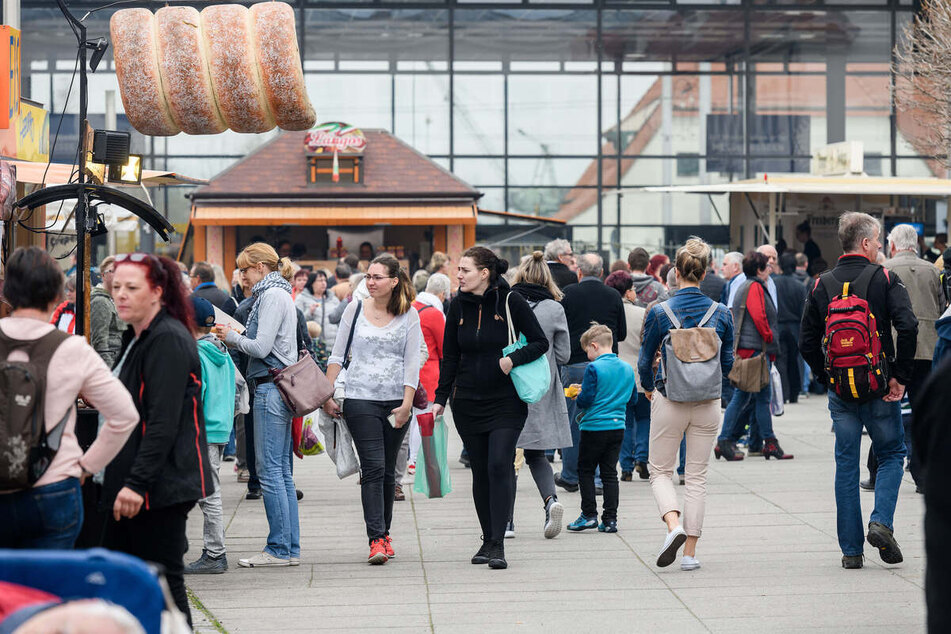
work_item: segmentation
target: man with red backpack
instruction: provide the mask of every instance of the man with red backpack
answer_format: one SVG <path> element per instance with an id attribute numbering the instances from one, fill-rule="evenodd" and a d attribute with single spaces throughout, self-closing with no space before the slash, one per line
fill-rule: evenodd
<path id="1" fill-rule="evenodd" d="M 881 248 L 881 222 L 868 214 L 848 211 L 839 218 L 838 235 L 844 253 L 833 270 L 822 275 L 808 294 L 801 327 L 800 350 L 817 379 L 829 386 L 829 405 L 835 432 L 837 530 L 843 568 L 854 569 L 863 567 L 863 530 L 859 491 L 859 469 L 862 428 L 866 427 L 879 460 L 874 508 L 868 527 L 867 541 L 878 550 L 884 563 L 897 564 L 904 559 L 893 533 L 893 516 L 903 472 L 905 450 L 900 401 L 913 373 L 918 325 L 906 288 L 896 274 L 874 263 Z M 892 328 L 897 332 L 897 341 L 892 340 Z"/>

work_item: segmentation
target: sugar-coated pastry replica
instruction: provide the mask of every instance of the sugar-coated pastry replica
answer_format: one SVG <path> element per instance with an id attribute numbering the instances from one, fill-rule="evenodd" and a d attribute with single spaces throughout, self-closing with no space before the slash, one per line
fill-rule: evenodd
<path id="1" fill-rule="evenodd" d="M 199 11 L 189 6 L 162 7 L 155 14 L 159 65 L 169 107 L 173 117 L 181 130 L 189 134 L 216 134 L 225 130 L 227 125 L 218 109 L 208 71 L 201 34 L 201 21 Z"/>
<path id="2" fill-rule="evenodd" d="M 188 6 L 167 6 L 158 10 L 154 16 L 146 9 L 118 10 L 111 19 L 111 33 L 121 95 L 130 124 L 142 134 L 158 136 L 174 135 L 181 131 L 191 134 L 215 134 L 230 128 L 241 133 L 263 133 L 277 126 L 289 130 L 304 130 L 314 126 L 316 115 L 307 95 L 297 42 L 294 10 L 284 2 L 263 2 L 248 8 L 237 4 L 208 6 L 201 13 Z"/>
<path id="3" fill-rule="evenodd" d="M 145 9 L 129 9 L 116 12 L 110 20 L 110 32 L 120 93 L 127 118 L 135 129 L 146 135 L 163 136 L 176 135 L 180 130 L 169 110 L 158 65 L 155 42 L 156 34 L 153 14 Z"/>
<path id="4" fill-rule="evenodd" d="M 253 27 L 254 48 L 260 69 L 265 94 L 278 125 L 284 130 L 307 130 L 316 123 L 316 115 L 307 95 L 300 59 L 295 27 L 294 12 L 290 5 L 282 2 L 264 2 L 253 5 L 250 10 Z"/>
<path id="5" fill-rule="evenodd" d="M 201 13 L 202 31 L 211 79 L 220 111 L 228 125 L 234 131 L 244 133 L 261 133 L 273 129 L 276 123 L 268 105 L 262 85 L 260 72 L 252 46 L 250 14 L 245 6 L 233 4 L 207 6 Z"/>

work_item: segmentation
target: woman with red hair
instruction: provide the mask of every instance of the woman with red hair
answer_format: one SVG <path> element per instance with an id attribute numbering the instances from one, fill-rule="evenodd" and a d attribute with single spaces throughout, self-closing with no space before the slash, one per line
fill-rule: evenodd
<path id="1" fill-rule="evenodd" d="M 201 374 L 196 342 L 193 336 L 193 310 L 177 264 L 169 258 L 140 253 L 117 255 L 112 292 L 119 318 L 131 326 L 124 333 L 118 361 L 113 372 L 131 393 L 141 421 L 121 451 L 105 471 L 102 505 L 113 513 L 106 526 L 104 546 L 163 565 L 175 603 L 192 623 L 183 579 L 187 515 L 198 500 L 213 493 L 201 399 Z"/>
<path id="2" fill-rule="evenodd" d="M 650 257 L 648 269 L 647 267 L 646 274 L 652 276 L 663 284 L 666 284 L 666 279 L 662 279 L 659 274 L 661 269 L 664 265 L 669 264 L 670 260 L 668 256 L 664 254 L 656 254 Z"/>

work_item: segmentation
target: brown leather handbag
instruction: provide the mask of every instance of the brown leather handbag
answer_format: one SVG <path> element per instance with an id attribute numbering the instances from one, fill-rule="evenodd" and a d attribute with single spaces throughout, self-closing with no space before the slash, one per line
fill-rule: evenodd
<path id="1" fill-rule="evenodd" d="M 762 343 L 762 352 L 748 359 L 742 359 L 736 356 L 742 326 L 747 314 L 746 302 L 749 290 L 748 285 L 740 300 L 738 307 L 739 320 L 734 332 L 734 363 L 728 377 L 735 388 L 748 393 L 758 393 L 769 383 L 770 378 L 768 358 L 765 339 Z"/>
<path id="2" fill-rule="evenodd" d="M 302 348 L 299 354 L 299 361 L 281 370 L 271 369 L 273 381 L 285 403 L 295 417 L 302 417 L 318 409 L 329 399 L 333 396 L 334 386 L 320 369 L 308 351 Z"/>

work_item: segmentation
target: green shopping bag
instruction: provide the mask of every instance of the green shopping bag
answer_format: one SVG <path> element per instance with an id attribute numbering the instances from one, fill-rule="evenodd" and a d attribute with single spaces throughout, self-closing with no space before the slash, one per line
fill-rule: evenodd
<path id="1" fill-rule="evenodd" d="M 421 444 L 416 461 L 416 473 L 414 485 L 414 491 L 425 495 L 429 498 L 437 498 L 447 496 L 452 490 L 447 453 L 448 439 L 448 428 L 442 416 L 435 419 L 431 411 L 417 415 L 417 420 L 421 436 Z"/>

